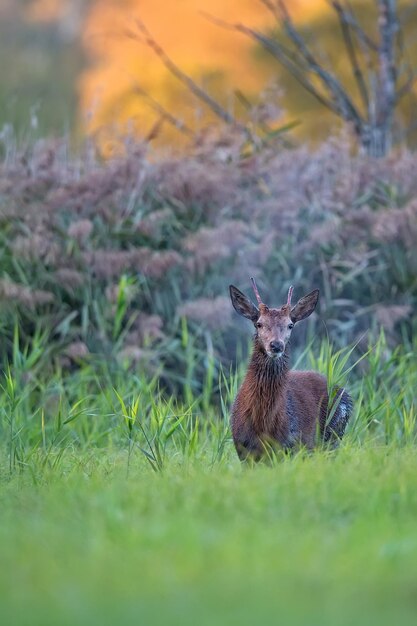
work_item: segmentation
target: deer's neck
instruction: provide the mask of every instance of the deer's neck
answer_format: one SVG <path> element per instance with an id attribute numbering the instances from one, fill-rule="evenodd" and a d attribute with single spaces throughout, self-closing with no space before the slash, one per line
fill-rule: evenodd
<path id="1" fill-rule="evenodd" d="M 281 415 L 284 420 L 286 401 L 286 391 L 289 368 L 289 352 L 287 347 L 281 358 L 272 359 L 264 352 L 255 337 L 254 346 L 247 374 L 247 382 L 252 408 L 251 413 L 254 427 L 258 432 L 271 433 L 272 429 L 278 427 L 277 421 Z"/>

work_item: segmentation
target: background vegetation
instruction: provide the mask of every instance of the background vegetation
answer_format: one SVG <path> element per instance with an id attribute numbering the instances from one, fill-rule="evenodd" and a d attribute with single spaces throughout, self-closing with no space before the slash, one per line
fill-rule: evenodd
<path id="1" fill-rule="evenodd" d="M 251 151 L 240 135 L 226 129 L 217 137 L 200 141 L 189 154 L 150 162 L 145 145 L 126 143 L 126 154 L 102 162 L 92 145 L 78 158 L 71 159 L 65 142 L 39 142 L 21 152 L 10 137 L 3 143 L 4 157 L 0 170 L 0 217 L 2 225 L 0 297 L 2 301 L 3 352 L 10 352 L 17 313 L 21 337 L 26 340 L 36 331 L 47 333 L 52 357 L 66 367 L 72 360 L 97 355 L 144 364 L 153 373 L 163 366 L 165 381 L 186 374 L 186 357 L 180 348 L 187 325 L 192 329 L 194 345 L 225 365 L 234 357 L 238 328 L 248 334 L 248 327 L 234 316 L 227 296 L 230 281 L 249 291 L 249 275 L 257 278 L 266 301 L 278 305 L 292 282 L 299 298 L 314 287 L 322 289 L 321 310 L 309 330 L 341 345 L 358 340 L 374 329 L 384 327 L 392 344 L 411 338 L 415 328 L 413 312 L 417 301 L 416 265 L 417 223 L 416 155 L 404 149 L 377 161 L 352 152 L 348 139 L 330 139 L 314 151 L 303 148 L 286 148 L 279 138 L 260 151 Z"/>

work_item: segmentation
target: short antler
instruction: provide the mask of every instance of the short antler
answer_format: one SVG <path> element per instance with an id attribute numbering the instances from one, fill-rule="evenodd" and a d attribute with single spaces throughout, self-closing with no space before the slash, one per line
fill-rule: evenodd
<path id="1" fill-rule="evenodd" d="M 289 288 L 288 292 L 287 301 L 287 305 L 290 309 L 291 305 L 291 301 L 293 292 L 293 288 L 292 284 Z"/>
<path id="2" fill-rule="evenodd" d="M 253 289 L 255 293 L 256 298 L 259 305 L 263 304 L 262 303 L 262 302 L 257 286 L 254 278 L 252 277 L 251 276 L 250 280 L 252 284 Z"/>

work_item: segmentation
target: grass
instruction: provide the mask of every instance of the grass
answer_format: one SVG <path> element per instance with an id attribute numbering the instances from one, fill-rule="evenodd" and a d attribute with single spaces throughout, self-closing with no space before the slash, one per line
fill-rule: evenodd
<path id="1" fill-rule="evenodd" d="M 414 624 L 417 605 L 417 455 L 414 398 L 417 370 L 412 346 L 390 351 L 383 335 L 351 372 L 355 359 L 350 348 L 335 353 L 327 343 L 301 356 L 300 363 L 327 372 L 333 384 L 347 384 L 355 400 L 355 413 L 341 448 L 336 451 L 320 449 L 312 454 L 300 453 L 249 468 L 238 463 L 228 431 L 228 408 L 239 377 L 220 376 L 219 391 L 210 376 L 213 397 L 220 393 L 221 402 L 208 404 L 206 391 L 194 398 L 187 380 L 187 401 L 181 402 L 158 391 L 158 381 L 112 369 L 109 364 L 86 365 L 66 378 L 58 371 L 46 381 L 42 379 L 43 350 L 35 346 L 21 351 L 16 340 L 12 362 L 3 374 L 0 401 L 2 452 L 0 456 L 0 601 L 2 622 L 6 624 L 251 624 L 256 623 L 335 624 Z"/>

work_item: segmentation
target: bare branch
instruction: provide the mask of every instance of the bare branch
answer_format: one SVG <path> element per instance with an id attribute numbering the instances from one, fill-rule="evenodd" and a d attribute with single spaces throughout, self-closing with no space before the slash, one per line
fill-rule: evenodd
<path id="1" fill-rule="evenodd" d="M 379 103 L 379 118 L 381 123 L 386 123 L 393 113 L 396 99 L 396 82 L 397 78 L 395 52 L 395 42 L 398 30 L 398 24 L 396 12 L 396 0 L 378 0 L 379 12 L 380 37 L 379 56 L 379 72 L 381 97 Z"/>
<path id="2" fill-rule="evenodd" d="M 181 120 L 177 118 L 173 115 L 166 109 L 157 101 L 135 81 L 134 86 L 134 91 L 146 101 L 149 107 L 159 114 L 161 119 L 168 122 L 175 128 L 179 131 L 188 136 L 194 137 L 195 133 Z"/>
<path id="3" fill-rule="evenodd" d="M 417 75 L 415 72 L 411 72 L 407 81 L 397 90 L 395 100 L 395 104 L 397 105 L 401 99 L 412 91 L 413 87 L 417 82 Z"/>
<path id="4" fill-rule="evenodd" d="M 250 134 L 247 128 L 239 122 L 225 109 L 192 79 L 179 68 L 171 59 L 160 45 L 152 36 L 141 19 L 137 18 L 136 23 L 140 32 L 143 35 L 145 44 L 155 53 L 172 75 L 185 85 L 189 91 L 208 106 L 216 116 L 226 123 L 248 134 Z"/>
<path id="5" fill-rule="evenodd" d="M 297 48 L 306 61 L 310 68 L 320 79 L 332 96 L 341 116 L 347 121 L 353 122 L 357 133 L 360 133 L 363 123 L 360 115 L 355 106 L 347 94 L 346 90 L 341 85 L 334 75 L 323 68 L 317 61 L 294 26 L 283 0 L 277 0 L 279 10 L 282 22 L 287 35 Z"/>
<path id="6" fill-rule="evenodd" d="M 374 52 L 378 52 L 378 44 L 369 37 L 362 28 L 359 24 L 354 16 L 354 13 L 349 0 L 346 0 L 346 4 L 350 12 L 345 11 L 346 17 L 347 25 L 350 26 L 357 36 L 362 45 Z"/>
<path id="7" fill-rule="evenodd" d="M 144 139 L 145 143 L 149 143 L 155 139 L 159 134 L 164 122 L 165 121 L 163 117 L 161 116 L 152 126 L 150 130 Z"/>
<path id="8" fill-rule="evenodd" d="M 412 88 L 415 81 L 415 73 L 412 67 L 408 48 L 404 37 L 403 26 L 407 18 L 411 16 L 413 12 L 417 10 L 417 5 L 408 12 L 404 11 L 403 12 L 398 19 L 397 46 L 398 51 L 397 56 L 397 83 L 405 70 L 407 77 L 406 83 L 398 91 L 396 101 L 397 102 Z M 404 63 L 404 71 L 401 65 L 402 60 Z"/>
<path id="9" fill-rule="evenodd" d="M 254 39 L 259 43 L 291 73 L 298 82 L 322 104 L 336 114 L 340 114 L 339 110 L 331 100 L 317 90 L 316 86 L 306 77 L 309 70 L 302 59 L 296 58 L 294 54 L 279 42 L 257 31 L 242 24 L 238 23 L 233 24 L 214 17 L 204 12 L 202 12 L 206 19 L 223 28 L 236 31 L 246 35 Z"/>
<path id="10" fill-rule="evenodd" d="M 334 0 L 330 2 L 336 12 L 337 12 L 344 40 L 345 45 L 350 61 L 355 79 L 366 111 L 369 111 L 369 99 L 367 86 L 358 60 L 354 43 L 351 36 L 351 30 L 352 26 L 349 22 L 348 17 L 355 21 L 356 21 L 353 15 L 349 16 L 348 15 L 344 7 L 338 1 Z"/>
<path id="11" fill-rule="evenodd" d="M 278 13 L 276 4 L 270 0 L 260 0 L 260 1 L 272 14 L 277 21 L 279 21 L 279 15 Z"/>
<path id="12" fill-rule="evenodd" d="M 378 50 L 378 44 L 368 37 L 369 41 L 366 40 L 367 35 L 363 30 L 356 18 L 355 13 L 350 0 L 344 0 L 346 20 L 347 20 L 347 26 L 350 27 L 356 38 L 357 43 L 367 71 L 367 78 L 369 86 L 368 97 L 369 95 L 369 112 L 374 105 L 373 99 L 374 95 L 371 83 L 372 81 L 372 77 L 375 73 L 375 54 Z"/>

